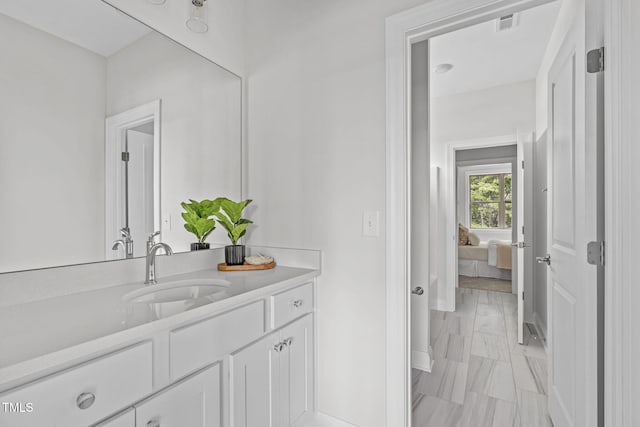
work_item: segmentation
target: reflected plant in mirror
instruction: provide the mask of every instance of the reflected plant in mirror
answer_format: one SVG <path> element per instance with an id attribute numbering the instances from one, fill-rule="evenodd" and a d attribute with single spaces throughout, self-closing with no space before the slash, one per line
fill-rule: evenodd
<path id="1" fill-rule="evenodd" d="M 0 260 L 0 272 L 74 264 L 144 256 L 147 235 L 159 230 L 161 239 L 177 252 L 189 250 L 193 238 L 183 231 L 180 205 L 186 193 L 198 201 L 213 193 L 241 199 L 241 78 L 101 1 L 4 0 L 0 2 L 0 130 L 0 205 L 2 209 Z M 209 242 L 224 242 L 224 231 L 219 227 L 207 236 Z M 42 205 L 47 206 L 47 227 L 31 227 L 40 222 Z M 116 244 L 125 238 L 120 230 L 127 229 L 127 244 Z"/>
<path id="2" fill-rule="evenodd" d="M 238 240 L 245 235 L 248 225 L 253 223 L 252 221 L 241 217 L 243 210 L 253 201 L 249 199 L 239 202 L 235 202 L 227 198 L 218 198 L 220 209 L 215 215 L 218 221 L 227 232 L 228 237 L 233 245 L 225 246 L 225 260 L 227 265 L 239 265 L 244 263 L 245 253 L 245 246 L 237 244 Z"/>
<path id="3" fill-rule="evenodd" d="M 213 200 L 203 200 L 199 202 L 189 198 L 189 203 L 184 202 L 180 204 L 186 212 L 182 212 L 182 217 L 185 221 L 184 228 L 189 232 L 195 235 L 199 242 L 191 243 L 191 251 L 198 250 L 209 249 L 210 245 L 204 241 L 216 227 L 216 223 L 213 217 L 220 210 L 220 203 L 219 199 Z"/>

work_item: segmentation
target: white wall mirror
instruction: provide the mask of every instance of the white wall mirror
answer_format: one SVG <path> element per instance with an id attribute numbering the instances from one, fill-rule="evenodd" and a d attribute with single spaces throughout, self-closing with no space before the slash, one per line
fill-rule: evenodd
<path id="1" fill-rule="evenodd" d="M 99 0 L 0 0 L 0 272 L 21 270 L 125 258 L 125 249 L 113 243 L 122 237 L 119 230 L 128 226 L 133 240 L 133 256 L 144 256 L 148 234 L 161 231 L 160 239 L 173 247 L 174 251 L 187 251 L 196 238 L 184 230 L 180 203 L 190 198 L 199 199 L 220 197 L 241 198 L 241 78 Z M 225 243 L 226 235 L 217 229 L 207 241 Z"/>

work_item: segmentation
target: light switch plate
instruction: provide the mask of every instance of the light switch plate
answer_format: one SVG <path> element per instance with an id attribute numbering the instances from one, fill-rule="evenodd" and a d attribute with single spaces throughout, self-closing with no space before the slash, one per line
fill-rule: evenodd
<path id="1" fill-rule="evenodd" d="M 365 211 L 363 214 L 363 236 L 374 237 L 379 237 L 379 223 L 380 211 Z"/>
<path id="2" fill-rule="evenodd" d="M 162 222 L 162 226 L 164 231 L 171 231 L 172 227 L 171 214 L 167 214 L 163 216 Z"/>

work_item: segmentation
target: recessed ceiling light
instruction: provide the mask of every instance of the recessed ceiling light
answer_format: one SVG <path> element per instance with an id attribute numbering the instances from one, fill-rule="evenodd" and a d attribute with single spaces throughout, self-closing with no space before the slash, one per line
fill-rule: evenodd
<path id="1" fill-rule="evenodd" d="M 452 64 L 446 63 L 441 63 L 443 64 L 439 64 L 433 68 L 433 72 L 437 74 L 443 74 L 448 72 L 454 67 Z"/>

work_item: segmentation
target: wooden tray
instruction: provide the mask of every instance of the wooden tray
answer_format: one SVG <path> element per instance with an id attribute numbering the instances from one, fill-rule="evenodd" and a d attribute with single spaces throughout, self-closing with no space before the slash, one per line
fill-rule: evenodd
<path id="1" fill-rule="evenodd" d="M 267 264 L 257 265 L 246 264 L 240 265 L 233 265 L 229 266 L 225 263 L 218 264 L 218 271 L 249 271 L 262 270 L 273 269 L 276 265 L 275 261 Z"/>

